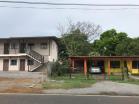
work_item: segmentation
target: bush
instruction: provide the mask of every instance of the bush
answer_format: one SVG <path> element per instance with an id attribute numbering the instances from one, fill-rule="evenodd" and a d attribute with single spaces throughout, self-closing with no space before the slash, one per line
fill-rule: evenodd
<path id="1" fill-rule="evenodd" d="M 61 76 L 67 74 L 69 68 L 68 67 L 68 62 L 67 61 L 63 62 L 55 61 L 57 62 L 53 63 L 52 67 L 51 76 Z"/>

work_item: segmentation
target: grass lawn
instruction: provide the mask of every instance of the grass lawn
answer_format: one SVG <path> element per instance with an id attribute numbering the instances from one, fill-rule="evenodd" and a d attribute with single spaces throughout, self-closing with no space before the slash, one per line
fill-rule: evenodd
<path id="1" fill-rule="evenodd" d="M 68 75 L 66 76 L 58 77 L 54 77 L 50 78 L 53 80 L 51 81 L 50 81 L 43 83 L 43 88 L 48 89 L 65 89 L 78 88 L 82 88 L 89 87 L 97 81 L 91 79 L 87 79 L 85 76 L 81 75 L 72 75 L 72 77 L 71 79 Z"/>
<path id="2" fill-rule="evenodd" d="M 115 81 L 121 83 L 126 83 L 139 85 L 139 80 L 129 79 L 127 80 L 125 80 Z"/>
<path id="3" fill-rule="evenodd" d="M 80 74 L 73 74 L 71 79 L 69 76 L 69 75 L 57 77 L 52 77 L 51 80 L 42 84 L 44 89 L 65 89 L 78 88 L 82 88 L 89 87 L 97 82 L 97 80 L 95 80 L 90 77 L 89 78 L 88 80 L 84 75 Z M 109 77 L 108 80 L 111 81 L 112 81 L 120 83 L 126 83 L 139 85 L 139 80 L 130 79 L 126 80 L 122 80 L 122 76 L 117 76 L 111 75 L 109 80 Z"/>
<path id="4" fill-rule="evenodd" d="M 115 82 L 124 83 L 134 84 L 139 85 L 139 80 L 131 79 L 130 78 L 126 80 L 122 80 L 122 76 L 110 76 L 110 80 Z"/>
<path id="5" fill-rule="evenodd" d="M 110 77 L 110 80 L 115 81 L 117 81 L 118 79 L 118 81 L 121 80 L 122 80 L 122 76 L 120 75 L 110 75 L 109 79 Z"/>

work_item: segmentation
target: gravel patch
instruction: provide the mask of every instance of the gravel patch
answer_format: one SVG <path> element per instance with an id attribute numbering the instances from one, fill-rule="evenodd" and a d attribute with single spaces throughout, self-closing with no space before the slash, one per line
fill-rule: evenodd
<path id="1" fill-rule="evenodd" d="M 0 77 L 13 78 L 38 78 L 42 77 L 42 72 L 19 72 L 21 71 L 17 72 L 13 72 L 15 71 L 11 72 L 9 71 L 5 72 L 1 71 L 0 73 Z"/>
<path id="2" fill-rule="evenodd" d="M 19 93 L 18 92 L 22 93 L 23 90 L 23 94 L 25 92 L 31 92 L 32 90 L 32 93 L 35 92 L 35 88 L 36 90 L 36 91 L 40 92 L 41 85 L 39 88 L 38 85 L 40 85 L 40 84 L 42 80 L 42 73 L 40 72 L 0 72 L 0 92 L 3 93 L 17 93 L 15 92 Z"/>

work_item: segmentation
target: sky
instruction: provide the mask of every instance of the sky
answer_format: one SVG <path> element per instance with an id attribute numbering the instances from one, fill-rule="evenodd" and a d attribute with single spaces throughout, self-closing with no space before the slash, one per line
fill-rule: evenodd
<path id="1" fill-rule="evenodd" d="M 38 5 L 16 4 L 0 3 L 0 34 L 0 38 L 9 37 L 31 36 L 50 36 L 52 35 L 60 37 L 60 34 L 57 28 L 59 24 L 66 25 L 68 21 L 67 20 L 69 19 L 75 22 L 79 21 L 84 22 L 90 22 L 101 26 L 103 31 L 114 28 L 119 32 L 126 32 L 129 36 L 130 37 L 138 37 L 139 35 L 139 31 L 138 33 L 139 27 L 139 7 L 86 7 L 68 6 L 68 8 L 85 8 L 94 9 L 92 10 L 74 10 L 64 9 L 60 10 L 52 9 L 41 9 L 21 8 L 10 8 L 13 7 L 27 7 L 48 8 L 59 8 L 64 7 L 62 8 L 67 8 L 67 6 L 58 6 Z M 101 4 L 139 4 L 139 0 L 21 0 L 24 1 L 41 1 L 48 2 L 67 3 L 80 3 Z M 133 9 L 119 10 L 108 10 L 111 9 L 118 9 L 121 8 L 131 8 Z M 106 9 L 104 10 L 95 10 L 97 9 Z M 7 6 L 5 7 L 1 7 L 2 6 Z"/>

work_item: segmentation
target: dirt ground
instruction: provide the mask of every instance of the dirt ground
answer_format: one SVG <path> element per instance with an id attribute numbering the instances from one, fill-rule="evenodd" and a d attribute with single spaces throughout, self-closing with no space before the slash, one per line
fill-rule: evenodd
<path id="1" fill-rule="evenodd" d="M 35 73 L 19 73 L 21 74 L 17 73 L 16 76 L 14 72 L 14 74 L 12 73 L 8 73 L 10 72 L 6 73 L 8 74 L 0 72 L 0 93 L 41 93 L 42 91 L 41 84 L 41 80 L 42 78 L 41 73 L 33 74 Z M 19 76 L 23 75 L 22 76 L 22 77 Z M 25 78 L 24 76 L 25 74 Z"/>

